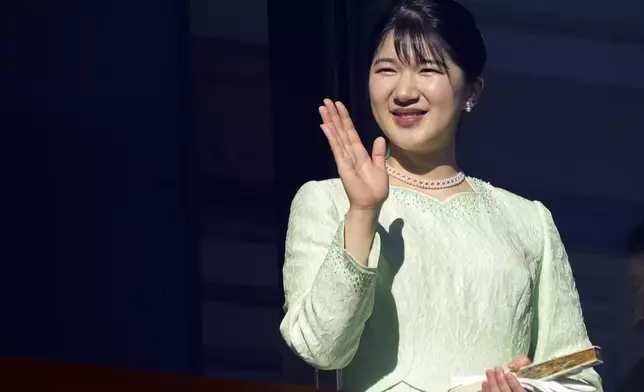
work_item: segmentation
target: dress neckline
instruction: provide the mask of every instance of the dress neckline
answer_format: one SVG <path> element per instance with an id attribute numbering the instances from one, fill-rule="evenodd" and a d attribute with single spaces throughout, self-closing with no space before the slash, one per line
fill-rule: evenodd
<path id="1" fill-rule="evenodd" d="M 469 184 L 472 189 L 471 191 L 464 191 L 455 193 L 442 200 L 426 193 L 412 188 L 394 185 L 390 185 L 390 189 L 393 190 L 412 193 L 413 194 L 418 195 L 426 199 L 441 205 L 447 205 L 452 201 L 464 197 L 475 197 L 480 194 L 481 190 L 477 181 L 473 177 L 466 176 L 465 181 Z"/>

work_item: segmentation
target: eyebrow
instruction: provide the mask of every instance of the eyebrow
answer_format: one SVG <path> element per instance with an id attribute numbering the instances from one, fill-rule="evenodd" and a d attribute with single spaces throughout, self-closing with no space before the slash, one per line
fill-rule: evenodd
<path id="1" fill-rule="evenodd" d="M 379 58 L 374 61 L 373 66 L 375 66 L 381 63 L 386 63 L 395 64 L 399 63 L 399 60 L 392 58 Z M 433 60 L 430 60 L 422 62 L 422 65 L 439 65 Z"/>
<path id="2" fill-rule="evenodd" d="M 379 58 L 375 60 L 373 64 L 374 66 L 379 64 L 382 63 L 390 63 L 394 64 L 399 62 L 392 58 Z"/>

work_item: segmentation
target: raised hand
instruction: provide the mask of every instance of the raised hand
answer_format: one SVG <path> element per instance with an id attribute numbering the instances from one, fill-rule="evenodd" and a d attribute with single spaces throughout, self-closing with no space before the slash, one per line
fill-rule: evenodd
<path id="1" fill-rule="evenodd" d="M 385 165 L 385 153 L 386 147 L 384 138 L 379 137 L 375 140 L 371 156 L 366 151 L 355 129 L 346 107 L 340 102 L 333 103 L 330 99 L 324 99 L 324 106 L 318 107 L 323 122 L 320 126 L 327 138 L 336 163 L 339 175 L 350 203 L 350 208 L 354 210 L 378 212 L 380 208 L 388 196 L 389 190 L 389 180 Z"/>

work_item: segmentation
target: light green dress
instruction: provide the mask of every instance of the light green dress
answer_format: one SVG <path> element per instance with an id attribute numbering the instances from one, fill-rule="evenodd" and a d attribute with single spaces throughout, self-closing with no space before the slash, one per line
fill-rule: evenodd
<path id="1" fill-rule="evenodd" d="M 361 265 L 344 249 L 343 218 L 348 208 L 348 200 L 339 179 L 305 183 L 292 201 L 285 252 L 284 281 L 287 311 L 279 328 L 288 345 L 305 361 L 319 369 L 343 369 L 344 389 L 348 391 L 407 391 L 446 392 L 451 386 L 452 377 L 482 375 L 486 369 L 506 365 L 518 355 L 527 355 L 536 362 L 590 347 L 577 292 L 566 253 L 550 213 L 541 203 L 530 201 L 477 179 L 467 177 L 474 192 L 457 194 L 442 202 L 412 189 L 392 187 L 380 214 L 378 227 L 366 267 Z M 601 379 L 594 370 L 585 370 L 576 377 L 601 389 Z"/>

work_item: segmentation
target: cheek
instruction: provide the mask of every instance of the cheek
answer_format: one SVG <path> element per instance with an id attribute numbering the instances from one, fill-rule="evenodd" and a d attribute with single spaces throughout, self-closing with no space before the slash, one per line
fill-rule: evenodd
<path id="1" fill-rule="evenodd" d="M 434 104 L 445 105 L 451 105 L 455 104 L 458 98 L 454 90 L 448 80 L 446 80 L 443 78 L 437 78 L 427 82 L 424 86 L 424 90 L 427 97 L 428 101 Z"/>
<path id="2" fill-rule="evenodd" d="M 391 90 L 391 88 L 385 79 L 377 76 L 372 76 L 369 81 L 369 93 L 372 105 L 377 106 L 383 105 L 387 105 Z"/>

